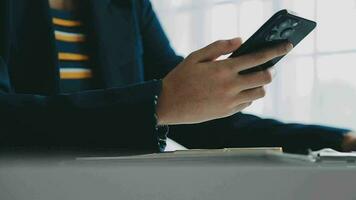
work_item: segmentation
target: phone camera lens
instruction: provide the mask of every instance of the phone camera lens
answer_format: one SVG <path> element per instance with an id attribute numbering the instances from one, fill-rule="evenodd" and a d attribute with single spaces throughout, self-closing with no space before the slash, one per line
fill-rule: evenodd
<path id="1" fill-rule="evenodd" d="M 283 30 L 280 35 L 280 36 L 282 39 L 286 39 L 290 37 L 294 32 L 295 30 L 291 28 L 286 28 L 288 29 Z"/>
<path id="2" fill-rule="evenodd" d="M 268 36 L 267 34 L 266 40 L 268 41 L 272 41 L 278 39 L 278 32 L 276 31 L 272 31 Z"/>
<path id="3" fill-rule="evenodd" d="M 295 27 L 299 25 L 299 22 L 297 21 L 293 21 L 292 24 L 293 27 Z"/>
<path id="4" fill-rule="evenodd" d="M 279 25 L 279 29 L 282 30 L 287 28 L 291 26 L 291 22 L 292 23 L 290 19 L 287 20 L 283 22 Z"/>

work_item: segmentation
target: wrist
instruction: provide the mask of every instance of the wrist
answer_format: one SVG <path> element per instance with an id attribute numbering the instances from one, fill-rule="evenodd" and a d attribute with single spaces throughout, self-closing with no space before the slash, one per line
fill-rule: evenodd
<path id="1" fill-rule="evenodd" d="M 160 93 L 160 94 L 155 96 L 155 112 L 156 122 L 156 126 L 160 126 L 163 125 L 162 118 L 162 113 L 160 103 L 160 98 L 162 93 L 162 89 Z"/>
<path id="2" fill-rule="evenodd" d="M 157 126 L 161 126 L 168 125 L 168 124 L 166 120 L 167 110 L 165 105 L 166 99 L 166 91 L 164 81 L 163 79 L 162 81 L 160 94 L 157 96 L 156 97 L 156 114 Z"/>
<path id="3" fill-rule="evenodd" d="M 160 114 L 160 113 L 157 108 L 156 112 L 156 116 L 157 126 L 161 126 L 165 125 L 164 121 L 162 119 L 162 114 Z"/>

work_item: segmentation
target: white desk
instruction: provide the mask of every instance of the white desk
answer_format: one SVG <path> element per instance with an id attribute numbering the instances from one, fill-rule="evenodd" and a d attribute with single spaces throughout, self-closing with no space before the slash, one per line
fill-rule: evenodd
<path id="1" fill-rule="evenodd" d="M 269 200 L 309 199 L 356 200 L 356 164 L 330 165 L 324 165 L 299 161 L 280 160 L 268 157 L 257 158 L 253 157 L 238 157 L 199 158 L 201 159 L 184 158 L 172 159 L 167 158 L 155 159 L 82 161 L 69 161 L 63 162 L 55 159 L 48 162 L 38 160 L 16 161 L 4 159 L 0 160 L 0 200 L 64 200 L 68 199 L 75 200 L 127 200 L 131 199 L 138 200 L 158 200 L 162 199 L 169 200 L 200 199 L 209 200 L 232 199 L 255 200 L 260 199 Z"/>

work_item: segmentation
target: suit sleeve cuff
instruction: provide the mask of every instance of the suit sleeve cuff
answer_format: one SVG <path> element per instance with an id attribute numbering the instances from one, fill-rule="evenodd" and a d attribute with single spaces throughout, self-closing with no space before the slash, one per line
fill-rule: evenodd
<path id="1" fill-rule="evenodd" d="M 158 99 L 162 89 L 162 81 L 159 81 L 159 86 L 157 87 L 158 89 L 154 97 L 154 104 L 155 110 L 154 114 L 155 122 L 155 134 L 157 138 L 159 151 L 162 152 L 164 152 L 167 145 L 167 141 L 169 130 L 169 126 L 165 125 L 158 125 L 158 117 L 156 113 L 156 108 L 158 103 Z"/>

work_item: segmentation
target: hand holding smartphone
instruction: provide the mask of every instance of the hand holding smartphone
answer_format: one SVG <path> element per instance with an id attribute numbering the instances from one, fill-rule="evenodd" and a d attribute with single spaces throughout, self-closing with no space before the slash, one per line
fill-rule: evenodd
<path id="1" fill-rule="evenodd" d="M 258 50 L 280 44 L 284 42 L 288 42 L 292 43 L 294 47 L 308 35 L 315 28 L 317 23 L 313 21 L 297 16 L 286 10 L 281 10 L 275 14 L 243 44 L 229 57 L 237 57 L 246 54 L 254 52 Z M 281 56 L 273 59 L 263 64 L 247 70 L 240 72 L 240 74 L 247 74 L 259 71 L 265 70 L 273 66 L 280 60 L 285 56 Z"/>

